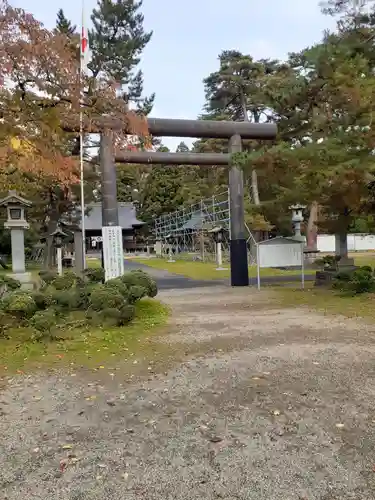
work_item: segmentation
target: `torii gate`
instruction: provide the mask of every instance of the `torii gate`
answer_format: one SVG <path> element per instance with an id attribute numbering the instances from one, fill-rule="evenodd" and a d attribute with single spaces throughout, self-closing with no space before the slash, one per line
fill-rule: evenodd
<path id="1" fill-rule="evenodd" d="M 102 201 L 103 247 L 107 246 L 107 251 L 111 252 L 111 244 L 104 241 L 104 235 L 109 228 L 119 227 L 117 197 L 117 187 L 115 163 L 193 165 L 230 165 L 230 155 L 242 151 L 242 139 L 274 140 L 277 133 L 276 124 L 267 124 L 243 122 L 148 118 L 147 123 L 150 135 L 157 137 L 206 138 L 229 139 L 229 154 L 193 153 L 133 152 L 122 153 L 115 156 L 113 148 L 112 131 L 119 127 L 118 121 L 108 119 L 102 130 L 100 144 L 100 158 Z M 233 164 L 229 172 L 230 222 L 231 237 L 230 244 L 231 286 L 249 286 L 246 236 L 244 218 L 244 197 L 243 174 L 242 170 Z M 123 255 L 121 246 L 117 251 L 117 255 Z"/>

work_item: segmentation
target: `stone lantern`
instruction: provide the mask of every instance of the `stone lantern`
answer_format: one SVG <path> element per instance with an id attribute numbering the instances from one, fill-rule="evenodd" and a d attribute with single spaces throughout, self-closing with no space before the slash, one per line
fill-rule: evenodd
<path id="1" fill-rule="evenodd" d="M 173 247 L 174 237 L 172 234 L 168 234 L 165 238 L 166 241 L 168 245 L 168 262 L 170 263 L 174 263 L 175 261 L 173 258 Z"/>
<path id="2" fill-rule="evenodd" d="M 294 228 L 294 234 L 293 238 L 300 241 L 304 241 L 304 239 L 301 234 L 301 224 L 304 220 L 303 214 L 303 210 L 307 207 L 306 206 L 298 204 L 289 207 L 290 210 L 292 210 L 292 221 Z"/>
<path id="3" fill-rule="evenodd" d="M 227 269 L 222 267 L 222 244 L 224 237 L 224 231 L 223 227 L 219 226 L 217 226 L 208 231 L 208 232 L 212 234 L 215 242 L 216 244 L 216 252 L 217 266 L 216 270 L 218 271 L 225 270 Z"/>
<path id="4" fill-rule="evenodd" d="M 53 243 L 56 249 L 56 258 L 58 270 L 58 274 L 61 275 L 63 274 L 62 265 L 62 249 L 64 241 L 64 239 L 67 235 L 67 234 L 63 232 L 59 226 L 58 225 L 56 229 L 51 235 L 53 238 Z"/>
<path id="5" fill-rule="evenodd" d="M 7 219 L 3 226 L 7 229 L 10 229 L 11 237 L 12 265 L 12 271 L 15 279 L 25 283 L 29 282 L 31 279 L 30 273 L 26 272 L 25 260 L 24 231 L 29 228 L 25 215 L 25 209 L 31 207 L 32 203 L 21 196 L 17 195 L 16 191 L 9 191 L 8 196 L 0 200 L 0 206 L 5 206 L 7 210 Z"/>

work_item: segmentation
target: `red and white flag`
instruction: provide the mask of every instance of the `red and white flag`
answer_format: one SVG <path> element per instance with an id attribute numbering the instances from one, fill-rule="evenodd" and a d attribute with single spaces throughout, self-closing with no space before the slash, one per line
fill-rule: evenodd
<path id="1" fill-rule="evenodd" d="M 81 64 L 81 72 L 85 73 L 86 75 L 88 67 L 87 66 L 89 62 L 89 47 L 88 34 L 87 29 L 85 23 L 85 17 L 84 4 L 82 1 L 82 17 L 81 36 L 80 53 L 81 57 L 80 62 L 81 60 L 80 66 Z"/>

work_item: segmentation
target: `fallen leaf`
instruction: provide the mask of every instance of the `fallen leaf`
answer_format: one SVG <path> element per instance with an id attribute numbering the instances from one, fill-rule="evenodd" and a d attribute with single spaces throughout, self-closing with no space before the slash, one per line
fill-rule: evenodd
<path id="1" fill-rule="evenodd" d="M 342 423 L 337 423 L 336 426 L 336 428 L 341 428 L 339 429 L 344 428 L 344 424 Z"/>
<path id="2" fill-rule="evenodd" d="M 127 480 L 129 476 L 129 473 L 125 472 L 127 473 L 123 473 L 122 476 L 122 478 L 125 480 Z"/>
<path id="3" fill-rule="evenodd" d="M 278 416 L 280 415 L 280 411 L 278 410 L 274 410 L 273 413 L 273 415 Z"/>
<path id="4" fill-rule="evenodd" d="M 104 369 L 105 367 L 102 365 L 99 366 L 100 369 Z"/>
<path id="5" fill-rule="evenodd" d="M 66 445 L 62 445 L 62 449 L 65 450 L 69 450 L 73 448 L 73 445 L 69 444 L 64 444 Z"/>
<path id="6" fill-rule="evenodd" d="M 219 436 L 210 436 L 209 439 L 210 442 L 214 443 L 218 443 L 224 440 L 223 439 L 223 438 Z"/>

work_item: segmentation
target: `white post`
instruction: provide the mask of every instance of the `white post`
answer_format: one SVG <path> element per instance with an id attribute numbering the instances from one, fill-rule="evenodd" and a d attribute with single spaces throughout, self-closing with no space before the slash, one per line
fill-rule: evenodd
<path id="1" fill-rule="evenodd" d="M 168 247 L 169 248 L 168 255 L 168 262 L 170 263 L 174 263 L 175 261 L 172 257 L 172 251 L 173 247 L 172 244 L 169 244 Z"/>
<path id="2" fill-rule="evenodd" d="M 261 287 L 260 280 L 260 263 L 259 254 L 260 256 L 259 248 L 259 244 L 256 244 L 257 262 L 257 287 L 259 291 Z"/>
<path id="3" fill-rule="evenodd" d="M 304 264 L 304 243 L 301 243 L 301 284 L 303 290 L 305 287 Z"/>
<path id="4" fill-rule="evenodd" d="M 222 266 L 222 246 L 221 242 L 218 242 L 217 245 L 217 262 L 218 268 L 221 268 Z"/>
<path id="5" fill-rule="evenodd" d="M 57 260 L 58 274 L 61 276 L 63 274 L 62 263 L 62 248 L 60 247 L 58 248 L 57 249 Z"/>

